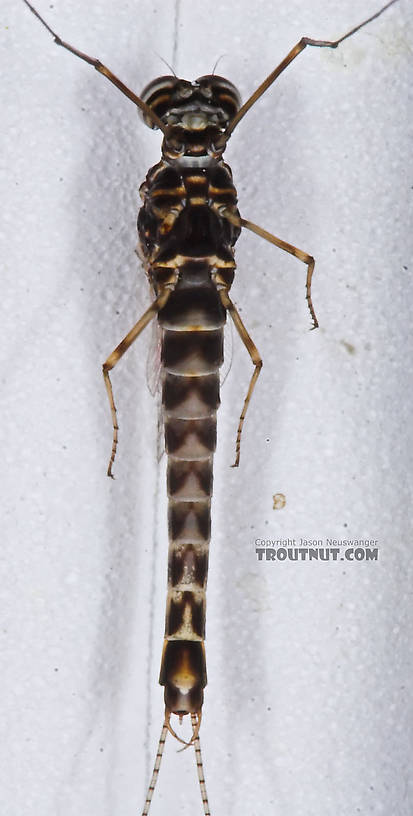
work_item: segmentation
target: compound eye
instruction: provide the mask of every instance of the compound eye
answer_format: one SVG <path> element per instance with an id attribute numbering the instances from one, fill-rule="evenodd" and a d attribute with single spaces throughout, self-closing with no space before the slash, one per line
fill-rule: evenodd
<path id="1" fill-rule="evenodd" d="M 236 87 L 231 82 L 224 78 L 217 75 L 206 75 L 197 79 L 201 91 L 207 98 L 212 99 L 214 105 L 220 108 L 227 118 L 232 118 L 241 106 L 241 100 L 240 95 Z"/>
<path id="2" fill-rule="evenodd" d="M 154 112 L 161 119 L 170 108 L 172 96 L 176 91 L 177 87 L 181 81 L 176 76 L 162 76 L 151 81 L 143 90 L 141 94 L 141 98 Z M 139 109 L 139 113 L 144 122 L 152 129 L 157 129 L 150 118 L 143 112 Z"/>

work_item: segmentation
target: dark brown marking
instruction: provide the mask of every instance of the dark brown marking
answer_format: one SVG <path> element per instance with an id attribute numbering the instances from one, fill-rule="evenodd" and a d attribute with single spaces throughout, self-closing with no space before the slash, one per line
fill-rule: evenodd
<path id="1" fill-rule="evenodd" d="M 209 457 L 211 453 L 215 451 L 216 443 L 216 418 L 188 419 L 180 419 L 165 417 L 165 444 L 166 452 L 177 458 L 191 460 L 201 459 Z"/>
<path id="2" fill-rule="evenodd" d="M 179 591 L 171 595 L 168 594 L 165 627 L 165 637 L 174 637 L 182 639 L 182 631 L 187 639 L 204 639 L 205 635 L 205 592 L 199 595 L 191 591 Z"/>
<path id="3" fill-rule="evenodd" d="M 173 415 L 183 418 L 199 418 L 210 415 L 218 409 L 220 403 L 219 386 L 219 377 L 218 373 L 209 374 L 197 377 L 186 378 L 181 376 L 165 373 L 163 383 L 162 400 L 165 412 L 169 415 Z"/>
<path id="4" fill-rule="evenodd" d="M 225 324 L 226 314 L 215 286 L 209 281 L 203 286 L 204 269 L 194 264 L 187 276 L 188 285 L 177 289 L 172 295 L 159 317 L 160 324 L 169 329 L 183 330 L 195 325 L 199 326 L 204 330 L 217 329 Z M 170 339 L 166 337 L 166 342 Z"/>
<path id="5" fill-rule="evenodd" d="M 165 330 L 162 348 L 162 363 L 168 372 L 189 376 L 197 376 L 204 373 L 208 373 L 220 367 L 223 361 L 223 330 L 200 331 L 194 332 Z"/>
<path id="6" fill-rule="evenodd" d="M 166 640 L 164 645 L 159 682 L 165 689 L 165 702 L 166 708 L 174 713 L 196 713 L 200 711 L 203 703 L 203 689 L 207 683 L 205 652 L 203 641 L 182 641 Z M 186 681 L 188 690 L 182 691 Z M 179 688 L 176 682 L 180 681 Z"/>
<path id="7" fill-rule="evenodd" d="M 210 535 L 210 500 L 191 502 L 192 501 L 179 502 L 169 502 L 168 511 L 168 518 L 171 541 L 190 541 L 194 542 L 201 541 L 209 541 Z"/>
<path id="8" fill-rule="evenodd" d="M 196 500 L 211 497 L 212 493 L 213 478 L 212 467 L 212 459 L 197 461 L 176 460 L 169 456 L 167 475 L 167 482 L 168 496 L 175 499 Z"/>
<path id="9" fill-rule="evenodd" d="M 177 546 L 175 543 L 169 555 L 169 563 L 168 578 L 171 587 L 181 586 L 185 583 L 197 584 L 202 589 L 206 589 L 208 565 L 208 555 L 207 551 L 200 551 L 191 543 Z"/>

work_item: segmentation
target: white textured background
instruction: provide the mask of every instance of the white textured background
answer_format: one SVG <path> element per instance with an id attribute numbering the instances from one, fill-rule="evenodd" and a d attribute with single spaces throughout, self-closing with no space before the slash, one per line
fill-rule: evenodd
<path id="1" fill-rule="evenodd" d="M 411 164 L 412 10 L 409 0 L 403 0 L 335 52 L 306 49 L 239 126 L 227 150 L 244 215 L 316 256 L 313 297 L 321 328 L 311 334 L 304 296 L 305 266 L 250 234 L 240 237 L 234 297 L 265 362 L 246 424 L 240 470 L 230 470 L 237 420 L 252 366 L 234 334 L 234 360 L 223 391 L 219 422 L 209 588 L 207 657 L 209 674 L 202 737 L 212 816 L 354 816 L 411 816 L 411 674 L 412 436 L 410 410 L 412 391 L 412 168 Z M 156 462 L 156 409 L 144 381 L 149 338 L 140 338 L 113 375 L 122 429 L 114 483 L 104 476 L 112 433 L 100 365 L 148 304 L 147 286 L 134 253 L 138 185 L 159 155 L 160 138 L 141 124 L 132 105 L 94 71 L 57 47 L 21 2 L 3 0 L 1 17 L 3 146 L 0 154 L 3 201 L 1 218 L 2 490 L 1 664 L 1 816 L 131 816 L 140 812 L 163 716 L 162 690 L 157 685 L 163 627 L 167 540 L 163 467 Z M 176 28 L 176 71 L 188 79 L 209 72 L 222 53 L 218 71 L 238 85 L 245 99 L 302 35 L 335 38 L 376 10 L 381 0 L 303 0 L 218 3 L 161 0 L 56 0 L 39 2 L 39 9 L 66 40 L 104 61 L 138 92 L 152 78 L 167 71 L 157 55 L 172 61 Z M 253 543 L 256 537 L 367 537 L 379 539 L 379 563 L 257 564 Z M 176 755 L 177 744 L 169 739 L 152 815 L 195 816 L 201 812 L 192 751 Z M 273 512 L 272 493 L 286 493 L 286 509 Z"/>

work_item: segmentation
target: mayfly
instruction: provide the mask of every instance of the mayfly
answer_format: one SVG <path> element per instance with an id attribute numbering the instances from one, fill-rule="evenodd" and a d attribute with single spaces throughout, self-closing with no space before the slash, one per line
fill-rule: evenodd
<path id="1" fill-rule="evenodd" d="M 214 73 L 189 81 L 168 74 L 150 82 L 139 97 L 104 65 L 61 39 L 28 1 L 23 0 L 53 37 L 55 42 L 89 64 L 108 79 L 137 106 L 146 125 L 163 133 L 162 160 L 150 169 L 140 191 L 143 202 L 138 219 L 139 251 L 153 294 L 153 302 L 102 366 L 113 424 L 113 443 L 107 474 L 111 477 L 118 444 L 118 425 L 110 372 L 153 318 L 158 318 L 162 336 L 162 401 L 167 459 L 169 551 L 165 634 L 159 683 L 164 686 L 165 715 L 152 776 L 141 816 L 148 815 L 168 731 L 186 747 L 194 746 L 204 815 L 211 814 L 205 785 L 199 737 L 204 691 L 207 682 L 204 640 L 213 459 L 216 440 L 216 414 L 219 404 L 219 371 L 223 361 L 223 330 L 228 312 L 251 358 L 253 369 L 238 424 L 234 466 L 239 466 L 243 426 L 250 400 L 262 366 L 261 357 L 229 295 L 235 272 L 234 247 L 243 227 L 297 258 L 306 266 L 306 297 L 314 329 L 318 324 L 310 293 L 315 261 L 312 256 L 275 236 L 240 215 L 231 170 L 222 159 L 227 143 L 240 121 L 279 76 L 306 47 L 335 48 L 398 1 L 393 0 L 334 42 L 303 37 L 243 104 L 233 83 Z M 190 717 L 192 734 L 187 743 L 177 735 L 171 717 Z"/>

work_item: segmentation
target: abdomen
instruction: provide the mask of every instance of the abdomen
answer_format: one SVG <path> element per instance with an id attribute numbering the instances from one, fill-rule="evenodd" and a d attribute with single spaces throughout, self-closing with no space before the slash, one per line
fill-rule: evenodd
<path id="1" fill-rule="evenodd" d="M 219 369 L 223 361 L 223 330 L 225 314 L 216 289 L 209 279 L 208 270 L 204 285 L 178 287 L 159 316 L 162 331 L 163 394 L 162 398 L 165 430 L 165 444 L 168 461 L 167 483 L 168 489 L 168 527 L 169 533 L 168 584 L 164 649 L 159 683 L 165 686 L 165 702 L 167 710 L 176 713 L 200 713 L 206 679 L 204 642 L 205 634 L 206 591 L 211 520 L 210 510 L 213 480 L 213 457 L 216 445 L 216 412 L 219 405 Z"/>

